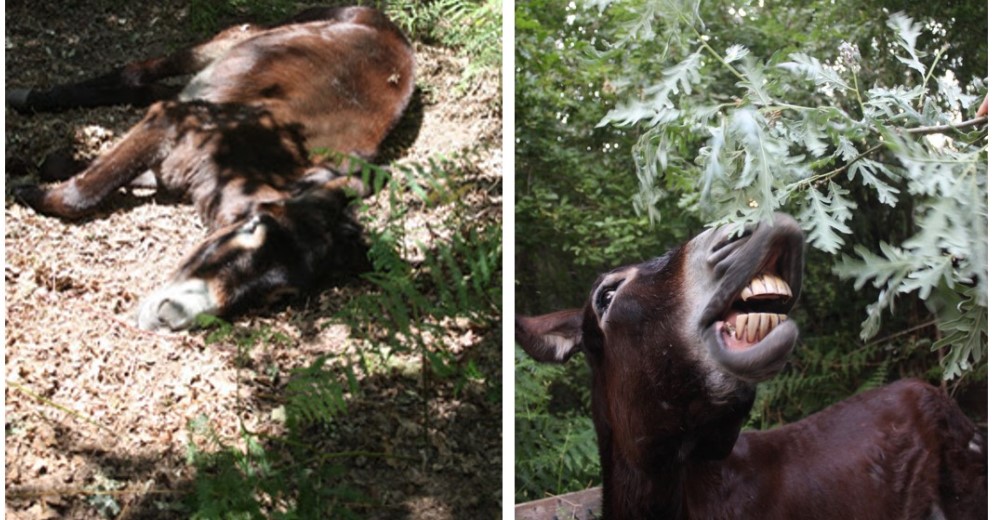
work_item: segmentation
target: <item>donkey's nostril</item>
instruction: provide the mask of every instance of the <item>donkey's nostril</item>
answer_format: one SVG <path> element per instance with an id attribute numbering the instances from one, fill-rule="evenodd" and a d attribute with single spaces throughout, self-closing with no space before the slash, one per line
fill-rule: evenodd
<path id="1" fill-rule="evenodd" d="M 726 236 L 711 247 L 710 251 L 713 253 L 723 248 L 739 241 L 743 239 L 748 238 L 752 235 L 752 230 L 746 229 L 739 233 L 737 233 L 732 231 L 732 226 L 727 226 L 719 230 L 720 234 L 725 233 Z"/>
<path id="2" fill-rule="evenodd" d="M 161 289 L 146 299 L 140 306 L 138 317 L 138 327 L 147 330 L 159 330 L 168 329 L 176 331 L 192 327 L 198 314 L 216 314 L 221 307 L 220 303 L 206 281 L 198 279 L 191 279 L 186 281 L 176 282 Z"/>
<path id="3" fill-rule="evenodd" d="M 157 311 L 157 317 L 160 322 L 172 330 L 180 330 L 189 326 L 190 317 L 186 315 L 184 307 L 180 304 L 170 299 L 165 299 L 159 305 Z"/>
<path id="4" fill-rule="evenodd" d="M 716 265 L 730 255 L 747 241 L 751 235 L 751 231 L 745 231 L 740 235 L 734 234 L 720 240 L 711 246 L 708 261 L 711 265 Z M 725 230 L 720 230 L 720 233 L 725 232 Z"/>

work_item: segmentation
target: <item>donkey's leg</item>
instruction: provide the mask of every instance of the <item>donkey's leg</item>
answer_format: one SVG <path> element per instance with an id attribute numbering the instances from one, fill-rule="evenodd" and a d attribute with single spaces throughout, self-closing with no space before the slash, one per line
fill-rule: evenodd
<path id="1" fill-rule="evenodd" d="M 79 218 L 88 215 L 109 194 L 160 163 L 168 152 L 170 147 L 168 141 L 174 138 L 175 118 L 183 115 L 185 105 L 174 102 L 156 104 L 149 109 L 145 117 L 127 133 L 120 142 L 99 157 L 82 172 L 66 181 L 49 187 L 24 186 L 13 189 L 15 197 L 41 213 L 69 219 Z"/>
<path id="2" fill-rule="evenodd" d="M 35 112 L 58 112 L 74 108 L 85 108 L 125 104 L 136 106 L 147 106 L 154 102 L 174 98 L 181 90 L 180 86 L 154 84 L 144 85 L 111 85 L 87 84 L 83 82 L 74 84 L 57 86 L 42 90 L 17 88 L 6 91 L 6 102 L 12 108 L 22 113 Z"/>
<path id="3" fill-rule="evenodd" d="M 47 89 L 11 89 L 6 92 L 6 102 L 20 112 L 54 112 L 72 108 L 130 104 L 136 106 L 146 106 L 154 102 L 174 98 L 181 90 L 183 85 L 163 85 L 155 82 L 166 78 L 196 73 L 221 56 L 232 47 L 261 32 L 262 28 L 252 25 L 234 26 L 221 32 L 212 39 L 166 56 L 133 62 L 96 77 L 72 84 L 60 85 Z"/>

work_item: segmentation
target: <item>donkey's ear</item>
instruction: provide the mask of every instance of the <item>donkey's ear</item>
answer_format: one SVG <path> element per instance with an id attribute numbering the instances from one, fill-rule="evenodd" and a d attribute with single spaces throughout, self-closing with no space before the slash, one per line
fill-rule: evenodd
<path id="1" fill-rule="evenodd" d="M 582 348 L 582 310 L 565 310 L 540 316 L 530 317 L 517 315 L 515 319 L 515 340 L 535 361 L 551 363 L 563 363 Z"/>

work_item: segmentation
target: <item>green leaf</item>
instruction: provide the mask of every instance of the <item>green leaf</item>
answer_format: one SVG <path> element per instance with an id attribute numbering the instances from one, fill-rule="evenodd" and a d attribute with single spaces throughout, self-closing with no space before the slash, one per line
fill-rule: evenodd
<path id="1" fill-rule="evenodd" d="M 846 279 L 854 279 L 854 289 L 859 290 L 869 281 L 877 288 L 887 288 L 893 292 L 901 285 L 912 268 L 912 261 L 903 250 L 898 247 L 882 242 L 879 246 L 883 256 L 878 255 L 861 245 L 855 247 L 855 252 L 860 258 L 856 259 L 849 256 L 844 256 L 839 263 L 834 266 L 833 271 L 837 276 Z"/>
<path id="2" fill-rule="evenodd" d="M 931 346 L 933 351 L 945 349 L 946 353 L 942 361 L 945 379 L 953 379 L 972 368 L 973 364 L 979 363 L 985 359 L 988 345 L 988 312 L 987 307 L 975 304 L 973 296 L 965 299 L 950 313 L 950 317 L 940 321 L 938 326 L 942 337 Z"/>
<path id="3" fill-rule="evenodd" d="M 802 53 L 797 52 L 789 55 L 792 61 L 778 64 L 777 67 L 794 73 L 812 81 L 818 86 L 830 86 L 841 91 L 845 91 L 851 88 L 839 75 L 831 66 L 825 65 L 815 58 Z"/>
<path id="4" fill-rule="evenodd" d="M 744 46 L 739 44 L 735 44 L 727 48 L 726 53 L 723 59 L 724 63 L 730 63 L 741 60 L 749 54 L 749 50 Z"/>
<path id="5" fill-rule="evenodd" d="M 926 73 L 926 67 L 918 60 L 926 54 L 916 49 L 916 41 L 922 30 L 922 24 L 913 22 L 911 18 L 902 13 L 898 12 L 890 15 L 888 21 L 888 26 L 896 32 L 899 42 L 909 56 L 901 56 L 896 54 L 897 58 L 912 69 L 920 73 L 921 77 L 925 77 Z"/>
<path id="6" fill-rule="evenodd" d="M 753 103 L 759 105 L 768 105 L 772 104 L 773 100 L 768 90 L 767 84 L 768 84 L 764 69 L 758 61 L 748 56 L 743 59 L 743 61 L 738 68 L 744 75 L 744 80 L 737 82 L 737 86 L 746 89 L 748 99 Z"/>
<path id="7" fill-rule="evenodd" d="M 845 244 L 841 234 L 850 234 L 851 230 L 845 223 L 851 218 L 852 212 L 857 206 L 853 201 L 847 198 L 848 192 L 835 183 L 830 182 L 827 195 L 811 185 L 806 192 L 809 205 L 799 216 L 802 227 L 806 232 L 808 241 L 814 246 L 828 253 L 836 253 Z"/>
<path id="8" fill-rule="evenodd" d="M 895 207 L 898 201 L 899 189 L 889 184 L 879 176 L 879 171 L 890 179 L 894 180 L 899 177 L 891 171 L 887 166 L 881 163 L 867 159 L 863 159 L 851 164 L 848 169 L 848 179 L 852 181 L 856 174 L 860 174 L 864 185 L 875 188 L 880 203 L 887 205 L 891 207 Z"/>
<path id="9" fill-rule="evenodd" d="M 700 82 L 701 57 L 699 53 L 693 53 L 677 64 L 664 70 L 661 74 L 659 81 L 645 88 L 646 95 L 644 100 L 632 99 L 623 104 L 619 103 L 616 107 L 607 113 L 596 126 L 602 127 L 608 124 L 614 124 L 618 126 L 632 126 L 647 119 L 654 119 L 659 123 L 668 122 L 676 119 L 679 114 L 674 110 L 674 104 L 670 97 L 681 93 L 686 94 L 691 94 L 692 85 Z"/>

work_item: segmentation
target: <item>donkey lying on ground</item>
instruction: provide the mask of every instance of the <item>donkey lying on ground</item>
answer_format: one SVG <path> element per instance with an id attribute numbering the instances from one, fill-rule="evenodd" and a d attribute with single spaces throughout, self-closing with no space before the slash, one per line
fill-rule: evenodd
<path id="1" fill-rule="evenodd" d="M 536 361 L 563 362 L 582 349 L 592 370 L 592 413 L 601 457 L 604 519 L 947 519 L 986 518 L 986 441 L 952 401 L 936 388 L 917 381 L 903 381 L 849 399 L 799 422 L 769 431 L 739 433 L 754 401 L 756 383 L 774 376 L 782 368 L 797 339 L 797 326 L 786 317 L 799 294 L 802 278 L 803 235 L 797 224 L 786 215 L 776 215 L 772 224 L 761 224 L 744 236 L 730 236 L 730 229 L 709 230 L 661 257 L 645 263 L 618 268 L 598 278 L 584 308 L 516 319 L 516 340 Z"/>
<path id="2" fill-rule="evenodd" d="M 190 327 L 198 313 L 227 314 L 311 287 L 321 275 L 365 261 L 357 246 L 361 232 L 344 212 L 351 197 L 366 193 L 367 186 L 351 175 L 351 157 L 371 159 L 410 101 L 414 86 L 412 49 L 400 30 L 380 12 L 364 7 L 310 9 L 279 25 L 268 28 L 246 25 L 230 28 L 209 41 L 165 57 L 132 63 L 92 80 L 41 90 L 11 90 L 6 101 L 20 111 L 49 111 L 117 103 L 152 104 L 146 115 L 121 141 L 82 172 L 47 189 L 29 185 L 14 190 L 17 198 L 41 213 L 73 220 L 91 214 L 110 193 L 151 171 L 159 188 L 181 193 L 190 198 L 211 233 L 183 263 L 169 284 L 146 299 L 140 306 L 138 326 L 149 329 Z M 183 88 L 156 83 L 165 77 L 197 73 Z M 311 155 L 323 150 L 323 159 Z"/>

